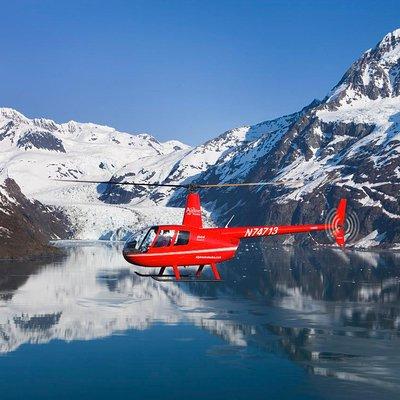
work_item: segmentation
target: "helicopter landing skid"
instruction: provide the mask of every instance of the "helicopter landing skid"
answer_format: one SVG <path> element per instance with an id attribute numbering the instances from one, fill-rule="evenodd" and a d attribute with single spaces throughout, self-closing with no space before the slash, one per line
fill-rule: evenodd
<path id="1" fill-rule="evenodd" d="M 224 282 L 220 279 L 218 280 L 216 279 L 208 279 L 196 278 L 195 276 L 191 275 L 187 277 L 185 276 L 184 278 L 178 279 L 173 275 L 172 276 L 164 275 L 166 276 L 153 275 L 155 276 L 151 276 L 151 278 L 159 282 L 175 282 L 179 283 L 183 282 L 187 283 L 188 282 L 207 282 L 211 283 Z"/>
<path id="2" fill-rule="evenodd" d="M 146 274 L 140 273 L 135 271 L 135 274 L 141 277 L 160 278 L 169 278 L 174 277 L 175 279 L 175 275 L 173 274 L 161 274 L 163 275 L 157 274 Z M 181 274 L 180 276 L 185 278 L 190 276 L 191 275 L 185 274 Z"/>
<path id="3" fill-rule="evenodd" d="M 215 264 L 214 263 L 211 267 L 214 277 L 214 279 L 206 279 L 200 278 L 204 265 L 200 265 L 197 270 L 195 274 L 181 274 L 177 266 L 173 266 L 174 274 L 164 274 L 166 267 L 161 267 L 159 273 L 146 274 L 135 271 L 135 274 L 141 277 L 148 277 L 160 282 L 208 282 L 212 283 L 217 282 L 222 282 L 222 281 Z"/>

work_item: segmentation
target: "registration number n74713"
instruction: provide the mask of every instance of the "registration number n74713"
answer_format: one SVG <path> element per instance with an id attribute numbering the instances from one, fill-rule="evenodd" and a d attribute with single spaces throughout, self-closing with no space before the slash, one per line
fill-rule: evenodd
<path id="1" fill-rule="evenodd" d="M 274 226 L 270 227 L 261 227 L 247 228 L 244 237 L 255 237 L 259 236 L 276 235 L 278 232 L 278 228 L 277 226 Z"/>

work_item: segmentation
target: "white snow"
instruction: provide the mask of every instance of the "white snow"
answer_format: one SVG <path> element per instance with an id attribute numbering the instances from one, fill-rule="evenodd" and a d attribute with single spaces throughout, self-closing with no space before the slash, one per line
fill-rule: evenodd
<path id="1" fill-rule="evenodd" d="M 381 233 L 381 234 L 376 230 L 374 230 L 368 235 L 361 239 L 355 243 L 355 247 L 360 248 L 368 248 L 377 246 L 383 241 L 385 237 L 385 233 Z"/>
<path id="2" fill-rule="evenodd" d="M 331 111 L 326 109 L 317 111 L 316 115 L 322 120 L 326 122 L 342 121 L 348 123 L 352 122 L 356 123 L 375 124 L 380 125 L 390 123 L 389 119 L 400 112 L 400 97 L 387 98 L 383 98 L 375 100 L 371 100 L 366 98 L 351 102 L 350 104 L 343 104 L 336 110 Z"/>
<path id="3" fill-rule="evenodd" d="M 76 239 L 96 239 L 104 237 L 120 238 L 128 231 L 140 228 L 144 225 L 164 223 L 181 223 L 183 210 L 164 206 L 174 191 L 168 188 L 148 189 L 140 191 L 133 187 L 123 187 L 128 191 L 133 189 L 138 192 L 126 207 L 99 202 L 99 186 L 92 184 L 70 183 L 55 181 L 59 179 L 73 179 L 107 181 L 113 177 L 121 177 L 125 181 L 147 182 L 149 183 L 166 181 L 176 183 L 190 180 L 218 161 L 222 155 L 243 143 L 260 136 L 261 132 L 283 124 L 285 120 L 260 124 L 260 126 L 236 128 L 194 149 L 175 140 L 160 143 L 151 135 L 143 133 L 135 135 L 117 131 L 113 128 L 91 123 L 81 123 L 73 121 L 61 124 L 45 118 L 29 119 L 13 109 L 0 108 L 0 130 L 6 133 L 1 143 L 0 164 L 7 175 L 15 180 L 20 186 L 23 193 L 30 199 L 36 199 L 47 205 L 59 207 L 70 217 L 76 230 Z M 18 140 L 25 138 L 29 132 L 45 132 L 61 142 L 65 152 L 44 148 L 38 148 L 33 144 L 27 149 L 18 147 Z M 213 224 L 206 212 L 206 223 Z M 156 200 L 150 198 L 152 193 L 157 195 Z"/>
<path id="4" fill-rule="evenodd" d="M 164 207 L 155 213 L 145 209 L 134 212 L 100 202 L 98 198 L 97 186 L 92 184 L 78 184 L 58 182 L 54 179 L 108 180 L 128 164 L 138 166 L 150 165 L 159 170 L 161 180 L 163 168 L 172 168 L 174 162 L 191 148 L 177 141 L 159 142 L 148 134 L 134 135 L 117 131 L 113 128 L 89 123 L 80 123 L 72 121 L 62 124 L 46 119 L 29 119 L 11 108 L 0 108 L 0 129 L 8 130 L 6 138 L 0 141 L 0 164 L 2 168 L 2 175 L 12 177 L 19 185 L 23 193 L 30 199 L 36 199 L 48 205 L 61 207 L 71 218 L 77 230 L 77 237 L 83 239 L 96 239 L 110 231 L 123 227 L 131 229 L 159 221 L 162 214 L 169 223 L 181 221 L 182 211 Z M 65 152 L 32 147 L 28 150 L 18 147 L 18 140 L 25 137 L 28 132 L 47 132 L 62 142 Z M 2 195 L 7 197 L 7 193 L 3 190 Z"/>

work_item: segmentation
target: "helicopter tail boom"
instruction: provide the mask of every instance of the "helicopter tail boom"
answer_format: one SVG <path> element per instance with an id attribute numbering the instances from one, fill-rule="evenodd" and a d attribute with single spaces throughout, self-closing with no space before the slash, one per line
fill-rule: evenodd
<path id="1" fill-rule="evenodd" d="M 309 233 L 319 231 L 331 231 L 337 244 L 342 248 L 345 244 L 345 229 L 346 207 L 346 199 L 341 199 L 338 205 L 334 219 L 332 223 L 318 224 L 292 225 L 251 226 L 245 227 L 229 228 L 221 229 L 221 235 L 231 239 L 232 240 L 238 240 L 247 238 L 271 236 L 280 235 L 302 233 Z"/>

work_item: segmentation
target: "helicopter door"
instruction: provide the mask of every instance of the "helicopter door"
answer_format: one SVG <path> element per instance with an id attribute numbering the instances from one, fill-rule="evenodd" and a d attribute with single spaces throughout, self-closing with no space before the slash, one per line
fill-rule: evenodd
<path id="1" fill-rule="evenodd" d="M 158 235 L 155 242 L 154 241 L 153 247 L 165 247 L 170 246 L 171 242 L 175 235 L 175 230 L 161 230 Z"/>

